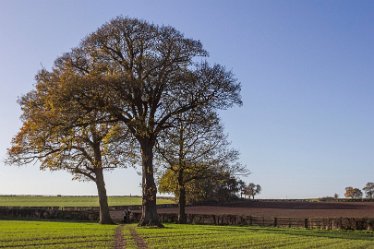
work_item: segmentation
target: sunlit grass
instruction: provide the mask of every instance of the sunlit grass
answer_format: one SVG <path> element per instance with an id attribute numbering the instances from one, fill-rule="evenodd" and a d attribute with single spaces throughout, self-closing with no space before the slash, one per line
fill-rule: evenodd
<path id="1" fill-rule="evenodd" d="M 140 236 L 144 238 L 150 248 L 222 248 L 226 249 L 239 248 L 314 248 L 334 248 L 338 249 L 349 248 L 374 248 L 374 233 L 363 231 L 334 231 L 314 230 L 298 229 L 276 228 L 252 227 L 226 226 L 187 225 L 167 224 L 164 229 L 142 228 L 137 227 L 136 229 Z"/>
<path id="2" fill-rule="evenodd" d="M 149 248 L 180 248 L 184 249 L 197 248 L 218 248 L 227 249 L 252 248 L 256 249 L 273 248 L 306 248 L 325 248 L 338 249 L 363 248 L 374 249 L 374 233 L 366 231 L 333 231 L 298 229 L 278 228 L 226 226 L 191 225 L 166 224 L 163 229 L 137 227 L 133 224 L 124 226 L 123 232 L 126 248 L 137 248 L 135 241 L 130 232 L 131 226 L 145 240 Z M 115 225 L 101 225 L 92 223 L 36 221 L 0 221 L 0 248 L 113 248 L 115 243 Z"/>
<path id="3" fill-rule="evenodd" d="M 60 197 L 56 196 L 0 196 L 0 206 L 17 206 L 40 207 L 44 206 L 49 207 L 53 206 L 62 207 L 99 207 L 98 196 L 64 196 Z M 108 201 L 110 206 L 140 205 L 141 205 L 141 197 L 137 196 L 109 196 Z M 157 200 L 157 204 L 170 204 L 175 203 L 173 200 L 169 199 L 162 198 Z"/>
<path id="4" fill-rule="evenodd" d="M 114 242 L 115 225 L 101 225 L 93 223 L 54 222 L 36 221 L 0 221 L 0 247 L 3 248 L 113 248 Z"/>

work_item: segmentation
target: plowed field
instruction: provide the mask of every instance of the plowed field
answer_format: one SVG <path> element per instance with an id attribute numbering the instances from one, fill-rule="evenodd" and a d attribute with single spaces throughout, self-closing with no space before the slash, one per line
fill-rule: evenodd
<path id="1" fill-rule="evenodd" d="M 226 205 L 214 206 L 215 205 L 203 206 L 193 206 L 187 207 L 187 213 L 194 214 L 217 214 L 248 215 L 262 217 L 262 216 L 269 217 L 301 218 L 337 218 L 341 217 L 360 218 L 369 217 L 374 219 L 374 202 L 310 202 L 294 201 L 290 202 L 282 201 L 250 201 L 246 202 L 239 202 Z M 159 213 L 177 213 L 177 208 L 163 208 L 158 210 Z"/>

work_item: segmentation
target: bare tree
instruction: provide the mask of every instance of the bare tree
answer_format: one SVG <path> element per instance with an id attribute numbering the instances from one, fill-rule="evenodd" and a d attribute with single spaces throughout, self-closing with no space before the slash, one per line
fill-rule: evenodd
<path id="1" fill-rule="evenodd" d="M 203 61 L 199 63 L 197 59 L 208 55 L 200 42 L 186 37 L 170 26 L 159 26 L 136 19 L 118 17 L 102 26 L 95 32 L 86 37 L 79 46 L 57 60 L 55 71 L 62 75 L 67 71 L 74 75 L 68 78 L 60 78 L 65 84 L 74 85 L 78 82 L 91 84 L 93 90 L 106 93 L 105 97 L 90 99 L 93 108 L 99 106 L 117 120 L 123 123 L 139 143 L 142 162 L 142 190 L 143 194 L 142 207 L 142 215 L 139 225 L 162 226 L 158 218 L 156 204 L 156 196 L 157 190 L 154 179 L 154 148 L 158 137 L 161 132 L 172 127 L 176 117 L 185 112 L 198 108 L 207 110 L 226 109 L 236 104 L 241 105 L 240 93 L 240 86 L 232 74 L 219 65 L 211 66 Z"/>
<path id="2" fill-rule="evenodd" d="M 216 172 L 245 173 L 244 167 L 238 162 L 238 152 L 228 148 L 228 143 L 226 137 L 223 133 L 223 130 L 215 113 L 205 113 L 190 111 L 178 115 L 175 119 L 174 125 L 169 129 L 164 131 L 159 137 L 156 149 L 160 156 L 161 162 L 163 162 L 167 169 L 173 172 L 177 181 L 179 210 L 178 219 L 178 223 L 186 223 L 186 214 L 185 210 L 186 202 L 186 184 L 194 180 L 210 179 L 211 181 L 218 180 L 224 175 Z M 169 175 L 170 179 L 173 179 L 172 175 Z"/>

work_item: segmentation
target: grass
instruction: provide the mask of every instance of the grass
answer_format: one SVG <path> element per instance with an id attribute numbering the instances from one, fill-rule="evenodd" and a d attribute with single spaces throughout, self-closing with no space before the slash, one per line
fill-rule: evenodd
<path id="1" fill-rule="evenodd" d="M 184 249 L 195 248 L 225 248 L 223 249 L 246 248 L 260 249 L 269 248 L 326 248 L 336 249 L 353 248 L 374 248 L 374 233 L 363 231 L 333 231 L 313 230 L 299 229 L 277 228 L 251 227 L 227 226 L 187 225 L 167 224 L 164 229 L 142 228 L 136 227 L 137 233 L 144 238 L 150 248 L 180 248 Z"/>
<path id="2" fill-rule="evenodd" d="M 42 221 L 0 221 L 0 248 L 113 248 L 114 244 L 114 235 L 116 226 L 112 225 L 100 225 L 92 223 L 51 222 Z"/>
<path id="3" fill-rule="evenodd" d="M 134 228 L 140 237 L 145 240 L 149 248 L 179 248 L 183 249 L 196 248 L 221 248 L 228 249 L 251 248 L 255 249 L 276 248 L 285 248 L 294 249 L 325 248 L 334 249 L 374 248 L 374 233 L 365 231 L 331 231 L 298 229 L 259 227 L 192 225 L 166 224 L 164 229 L 138 227 L 134 224 L 124 226 L 123 235 L 127 249 L 136 249 L 137 245 L 129 228 Z M 93 223 L 86 223 L 39 221 L 0 221 L 0 248 L 92 248 L 113 248 L 115 244 L 115 233 L 116 225 L 101 225 Z"/>
<path id="4" fill-rule="evenodd" d="M 62 197 L 54 196 L 0 196 L 0 206 L 38 207 L 48 206 L 49 207 L 53 206 L 62 207 L 99 207 L 98 196 L 60 196 Z M 109 196 L 108 198 L 109 206 L 141 205 L 141 197 L 137 196 Z M 176 202 L 172 201 L 174 200 L 162 198 L 157 199 L 157 204 L 172 204 Z"/>

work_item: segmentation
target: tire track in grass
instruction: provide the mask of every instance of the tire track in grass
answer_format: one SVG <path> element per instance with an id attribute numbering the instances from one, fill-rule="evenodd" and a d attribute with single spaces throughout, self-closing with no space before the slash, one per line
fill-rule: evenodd
<path id="1" fill-rule="evenodd" d="M 131 235 L 133 238 L 136 244 L 138 249 L 148 249 L 148 247 L 146 243 L 142 237 L 138 235 L 135 229 L 133 228 L 135 227 L 129 227 Z"/>
<path id="2" fill-rule="evenodd" d="M 114 249 L 121 249 L 125 248 L 125 241 L 123 235 L 123 225 L 119 225 L 116 229 L 115 236 L 115 244 Z"/>

